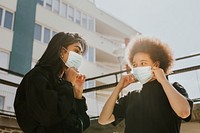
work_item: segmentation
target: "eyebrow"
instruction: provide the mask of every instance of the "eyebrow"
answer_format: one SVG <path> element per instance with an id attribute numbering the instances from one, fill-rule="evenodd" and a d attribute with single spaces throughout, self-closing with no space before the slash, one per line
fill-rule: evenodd
<path id="1" fill-rule="evenodd" d="M 142 61 L 148 61 L 146 60 L 139 60 Z M 135 61 L 132 62 L 135 63 Z"/>
<path id="2" fill-rule="evenodd" d="M 77 48 L 82 52 L 84 51 L 82 51 L 80 46 L 74 46 Z"/>
<path id="3" fill-rule="evenodd" d="M 146 60 L 139 60 L 142 61 L 148 61 Z"/>

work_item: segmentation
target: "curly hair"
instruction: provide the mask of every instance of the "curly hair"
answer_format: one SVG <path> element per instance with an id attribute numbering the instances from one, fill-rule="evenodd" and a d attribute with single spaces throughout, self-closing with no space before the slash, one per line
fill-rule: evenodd
<path id="1" fill-rule="evenodd" d="M 168 74 L 169 74 L 174 61 L 172 52 L 170 48 L 166 43 L 162 42 L 158 39 L 157 38 L 153 38 L 147 37 L 140 35 L 133 39 L 132 39 L 128 45 L 127 50 L 127 54 L 128 62 L 129 66 L 131 66 L 133 62 L 133 58 L 136 53 L 141 52 L 148 54 L 152 60 L 154 62 L 158 61 L 160 64 L 160 68 L 162 68 L 165 73 Z"/>

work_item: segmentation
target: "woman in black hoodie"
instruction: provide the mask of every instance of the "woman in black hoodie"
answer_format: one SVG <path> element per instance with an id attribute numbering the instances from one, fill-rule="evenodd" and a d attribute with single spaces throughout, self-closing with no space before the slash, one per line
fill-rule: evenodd
<path id="1" fill-rule="evenodd" d="M 20 84 L 17 90 L 15 98 L 14 105 L 16 116 L 18 123 L 22 130 L 26 133 L 80 133 L 90 126 L 90 122 L 89 117 L 86 112 L 87 111 L 87 107 L 85 99 L 82 95 L 85 78 L 84 75 L 79 73 L 78 68 L 81 63 L 82 56 L 86 51 L 86 41 L 77 34 L 60 32 L 55 35 L 50 41 L 46 50 L 42 56 L 39 60 L 35 67 L 26 74 Z"/>

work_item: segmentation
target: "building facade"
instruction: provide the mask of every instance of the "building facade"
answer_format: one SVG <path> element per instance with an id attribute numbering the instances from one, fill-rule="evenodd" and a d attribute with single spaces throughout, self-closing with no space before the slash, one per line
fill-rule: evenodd
<path id="1" fill-rule="evenodd" d="M 139 33 L 129 26 L 106 13 L 96 7 L 94 1 L 82 0 L 34 0 L 30 1 L 24 0 L 1 0 L 0 3 L 0 67 L 12 71 L 22 74 L 24 74 L 34 67 L 34 66 L 45 50 L 50 39 L 58 32 L 68 32 L 79 33 L 86 41 L 89 47 L 87 53 L 84 57 L 83 65 L 81 66 L 80 71 L 85 74 L 87 78 L 121 70 L 120 68 L 117 56 L 114 52 L 115 48 L 119 47 L 124 43 L 124 39 Z M 0 109 L 13 112 L 13 104 L 16 87 L 12 87 L 0 84 L 1 93 L 0 96 Z M 19 84 L 22 78 L 2 71 L 0 74 L 3 79 Z M 85 88 L 93 87 L 99 84 L 104 84 L 108 83 L 108 80 L 100 79 L 86 82 Z M 87 93 L 85 97 L 94 97 L 97 93 Z M 95 111 L 90 111 L 91 116 L 94 116 L 98 115 L 97 110 Z M 110 80 L 112 80 L 111 76 Z"/>

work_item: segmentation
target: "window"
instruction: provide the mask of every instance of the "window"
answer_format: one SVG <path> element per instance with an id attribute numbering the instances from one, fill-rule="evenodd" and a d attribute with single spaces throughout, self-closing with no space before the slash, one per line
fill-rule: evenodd
<path id="1" fill-rule="evenodd" d="M 44 4 L 44 0 L 38 0 L 38 3 L 43 6 Z"/>
<path id="2" fill-rule="evenodd" d="M 54 0 L 54 6 L 53 11 L 59 14 L 60 4 L 60 0 Z"/>
<path id="3" fill-rule="evenodd" d="M 3 110 L 4 108 L 5 97 L 0 95 L 0 110 Z"/>
<path id="4" fill-rule="evenodd" d="M 47 9 L 52 10 L 52 0 L 46 0 L 46 7 Z"/>
<path id="5" fill-rule="evenodd" d="M 88 28 L 90 31 L 94 31 L 94 18 L 92 17 L 88 17 Z"/>
<path id="6" fill-rule="evenodd" d="M 85 28 L 87 28 L 87 15 L 86 14 L 82 14 L 82 26 Z"/>
<path id="7" fill-rule="evenodd" d="M 61 9 L 61 16 L 63 16 L 67 18 L 67 4 L 63 3 L 62 2 Z"/>
<path id="8" fill-rule="evenodd" d="M 93 80 L 89 81 L 88 82 L 88 88 L 96 87 L 95 86 L 95 81 Z"/>
<path id="9" fill-rule="evenodd" d="M 41 41 L 41 35 L 42 29 L 41 25 L 35 24 L 34 35 L 34 39 Z"/>
<path id="10" fill-rule="evenodd" d="M 2 18 L 3 10 L 4 9 L 0 8 L 0 27 L 2 23 Z"/>
<path id="11" fill-rule="evenodd" d="M 90 52 L 86 52 L 83 56 L 83 58 L 87 60 L 89 55 L 87 54 Z"/>
<path id="12" fill-rule="evenodd" d="M 86 81 L 84 84 L 84 89 L 88 89 L 96 86 L 95 80 L 89 80 L 91 81 Z"/>
<path id="13" fill-rule="evenodd" d="M 88 48 L 88 52 L 85 54 L 84 54 L 83 58 L 84 58 L 89 61 L 94 63 L 96 59 L 95 58 L 95 48 L 89 46 Z"/>
<path id="14" fill-rule="evenodd" d="M 69 20 L 74 21 L 74 8 L 70 6 L 69 7 L 69 11 L 68 14 L 69 12 L 68 17 Z"/>
<path id="15" fill-rule="evenodd" d="M 81 12 L 77 10 L 76 11 L 76 18 L 75 22 L 78 24 L 81 24 Z"/>
<path id="16" fill-rule="evenodd" d="M 95 48 L 89 47 L 88 51 L 89 55 L 88 60 L 91 62 L 95 62 Z"/>
<path id="17" fill-rule="evenodd" d="M 9 53 L 8 53 L 1 51 L 0 52 L 0 67 L 7 69 L 8 69 L 9 63 Z"/>
<path id="18" fill-rule="evenodd" d="M 44 41 L 42 42 L 47 43 L 48 43 L 50 39 L 50 29 L 46 28 L 44 28 Z"/>
<path id="19" fill-rule="evenodd" d="M 12 29 L 12 23 L 13 13 L 12 13 L 8 11 L 6 11 L 5 16 L 4 27 L 10 29 Z"/>
<path id="20" fill-rule="evenodd" d="M 52 37 L 56 34 L 58 34 L 56 33 L 58 32 L 52 31 Z"/>

